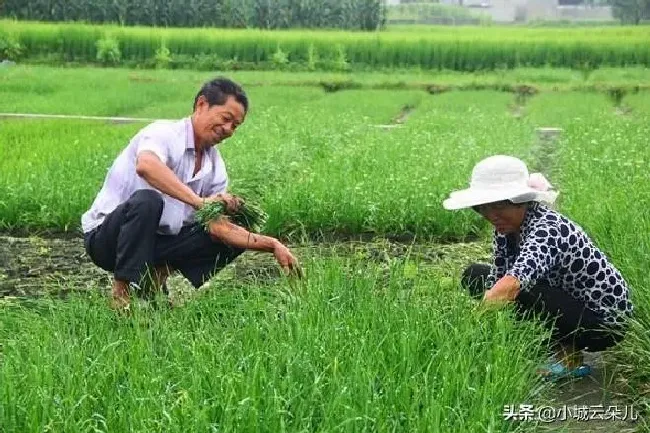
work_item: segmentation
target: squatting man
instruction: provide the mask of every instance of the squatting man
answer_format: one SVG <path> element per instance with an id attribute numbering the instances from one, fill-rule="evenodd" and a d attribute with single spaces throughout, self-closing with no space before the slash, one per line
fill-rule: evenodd
<path id="1" fill-rule="evenodd" d="M 288 248 L 275 238 L 252 233 L 224 218 L 211 221 L 207 232 L 195 219 L 195 212 L 207 203 L 220 200 L 230 212 L 236 212 L 242 202 L 239 198 L 227 192 L 228 176 L 225 164 L 216 145 L 231 137 L 244 120 L 249 108 L 248 97 L 239 85 L 226 78 L 216 78 L 204 84 L 195 97 L 192 115 L 176 121 L 156 121 L 146 126 L 134 136 L 113 163 L 91 207 L 81 218 L 86 252 L 97 266 L 113 274 L 111 302 L 114 309 L 128 308 L 131 296 L 155 293 L 161 290 L 167 294 L 166 277 L 173 271 L 179 271 L 196 289 L 248 249 L 272 253 L 281 267 L 288 273 L 300 270 L 297 260 Z"/>

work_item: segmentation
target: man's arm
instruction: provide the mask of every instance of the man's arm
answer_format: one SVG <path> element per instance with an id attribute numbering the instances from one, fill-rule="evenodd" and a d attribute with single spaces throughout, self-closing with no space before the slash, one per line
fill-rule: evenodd
<path id="1" fill-rule="evenodd" d="M 145 150 L 140 153 L 137 159 L 136 169 L 136 173 L 145 180 L 153 187 L 164 193 L 185 203 L 197 209 L 202 205 L 203 199 L 200 197 L 179 179 L 171 169 L 165 164 L 161 160 L 154 152 Z"/>
<path id="2" fill-rule="evenodd" d="M 275 258 L 282 268 L 289 272 L 296 271 L 301 275 L 301 271 L 297 261 L 288 248 L 275 238 L 270 237 L 250 232 L 243 228 L 230 222 L 227 218 L 220 218 L 209 223 L 209 230 L 210 236 L 230 246 L 237 248 L 273 253 Z"/>
<path id="3" fill-rule="evenodd" d="M 259 234 L 251 233 L 242 227 L 232 223 L 225 218 L 221 218 L 209 223 L 209 230 L 210 236 L 232 247 L 243 249 L 249 249 L 264 252 L 272 252 L 280 243 L 277 239 Z"/>

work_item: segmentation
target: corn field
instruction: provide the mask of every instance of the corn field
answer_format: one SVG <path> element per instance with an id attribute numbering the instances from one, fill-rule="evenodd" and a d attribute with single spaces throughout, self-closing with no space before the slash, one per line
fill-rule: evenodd
<path id="1" fill-rule="evenodd" d="M 519 67 L 560 67 L 593 69 L 602 66 L 650 65 L 650 27 L 629 27 L 574 29 L 465 27 L 459 28 L 433 28 L 420 31 L 352 32 L 314 30 L 206 29 L 171 29 L 79 24 L 61 24 L 0 21 L 0 40 L 12 41 L 20 47 L 14 57 L 30 62 L 53 64 L 72 62 L 85 64 L 100 63 L 139 67 L 160 65 L 171 68 L 205 69 L 267 69 L 267 67 L 301 65 L 306 69 L 331 70 L 401 68 L 444 69 L 462 71 L 490 70 Z"/>
<path id="2" fill-rule="evenodd" d="M 26 2 L 22 0 L 4 0 L 4 9 L 0 1 L 0 16 L 24 20 L 47 21 L 81 21 L 93 23 L 116 23 L 122 25 L 138 25 L 172 27 L 183 27 L 288 28 L 293 27 L 316 28 L 336 28 L 373 30 L 382 25 L 385 17 L 385 9 L 381 0 L 194 0 L 189 2 L 185 0 L 33 0 Z"/>

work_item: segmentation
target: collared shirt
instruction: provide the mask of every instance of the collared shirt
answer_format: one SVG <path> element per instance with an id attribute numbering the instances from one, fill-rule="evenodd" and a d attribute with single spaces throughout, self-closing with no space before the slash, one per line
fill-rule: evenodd
<path id="1" fill-rule="evenodd" d="M 493 240 L 494 260 L 491 273 L 486 282 L 487 289 L 491 288 L 499 279 L 506 275 L 514 276 L 521 283 L 521 290 L 526 291 L 543 279 L 552 288 L 557 288 L 582 301 L 591 309 L 602 314 L 606 323 L 617 324 L 634 310 L 630 301 L 628 285 L 618 270 L 592 241 L 582 228 L 564 216 L 539 203 L 533 203 L 527 211 L 519 233 L 518 239 L 511 235 L 504 235 L 495 231 Z"/>
<path id="2" fill-rule="evenodd" d="M 118 156 L 109 170 L 102 187 L 91 207 L 82 217 L 82 231 L 86 233 L 99 226 L 107 215 L 111 213 L 117 206 L 129 199 L 137 189 L 155 189 L 136 173 L 136 163 L 138 155 L 144 151 L 150 151 L 156 154 L 176 175 L 179 179 L 201 197 L 206 197 L 219 193 L 225 192 L 228 185 L 228 178 L 225 165 L 219 151 L 214 146 L 204 151 L 200 170 L 194 175 L 196 153 L 191 119 L 187 117 L 177 121 L 157 121 L 145 127 L 136 134 Z M 164 203 L 163 213 L 160 220 L 158 233 L 171 235 L 178 234 L 182 227 L 194 222 L 195 211 L 193 207 L 162 193 Z"/>

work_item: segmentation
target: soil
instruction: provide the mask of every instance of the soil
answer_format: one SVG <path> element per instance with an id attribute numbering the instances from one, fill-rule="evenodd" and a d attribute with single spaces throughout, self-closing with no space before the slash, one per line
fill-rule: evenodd
<path id="1" fill-rule="evenodd" d="M 593 370 L 592 374 L 586 378 L 570 380 L 559 382 L 554 389 L 552 401 L 546 402 L 542 405 L 553 407 L 556 411 L 563 410 L 566 416 L 561 418 L 557 415 L 553 422 L 541 423 L 539 431 L 544 432 L 576 432 L 629 433 L 641 431 L 645 428 L 643 418 L 639 412 L 640 408 L 627 401 L 623 392 L 622 378 L 615 365 L 609 358 L 609 352 L 601 353 L 585 353 L 585 362 L 591 366 Z M 615 420 L 610 417 L 620 411 Z"/>
<path id="2" fill-rule="evenodd" d="M 405 123 L 408 118 L 413 112 L 415 110 L 415 106 L 411 105 L 405 105 L 400 111 L 400 112 L 397 117 L 393 120 L 393 123 L 398 124 L 400 124 Z"/>
<path id="3" fill-rule="evenodd" d="M 37 297 L 47 294 L 63 295 L 71 291 L 96 290 L 106 291 L 110 287 L 111 275 L 94 265 L 84 251 L 83 240 L 78 237 L 24 237 L 0 235 L 0 298 L 14 298 Z M 380 263 L 389 263 L 393 260 L 408 257 L 426 267 L 436 267 L 449 275 L 473 261 L 485 261 L 489 259 L 490 248 L 489 244 L 476 242 L 448 244 L 407 244 L 387 239 L 366 238 L 362 241 L 342 240 L 290 246 L 299 260 L 332 255 L 351 256 Z M 280 276 L 279 270 L 271 255 L 252 252 L 247 252 L 218 275 L 217 279 L 232 278 L 258 280 L 262 278 L 276 278 Z M 170 290 L 190 288 L 181 276 L 172 276 L 169 284 Z"/>
<path id="4" fill-rule="evenodd" d="M 100 285 L 108 286 L 110 282 L 109 275 L 94 266 L 85 255 L 82 238 L 49 238 L 0 236 L 0 297 L 35 297 L 46 293 L 53 294 L 63 294 L 72 290 L 83 290 Z"/>

